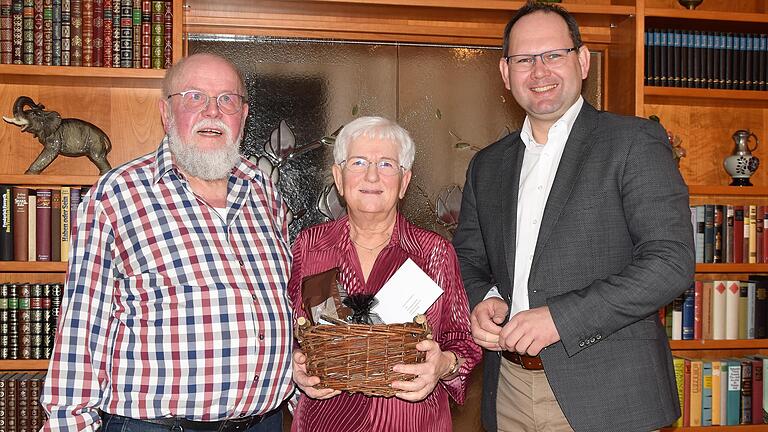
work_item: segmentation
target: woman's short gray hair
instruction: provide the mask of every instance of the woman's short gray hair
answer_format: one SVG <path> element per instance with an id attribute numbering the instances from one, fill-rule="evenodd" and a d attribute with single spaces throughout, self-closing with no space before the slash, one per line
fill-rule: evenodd
<path id="1" fill-rule="evenodd" d="M 400 148 L 399 153 L 399 164 L 407 170 L 411 170 L 415 155 L 415 145 L 409 133 L 395 122 L 382 117 L 372 116 L 358 118 L 345 125 L 340 132 L 335 141 L 333 154 L 335 163 L 339 164 L 347 159 L 349 144 L 361 137 L 392 142 L 398 144 Z"/>

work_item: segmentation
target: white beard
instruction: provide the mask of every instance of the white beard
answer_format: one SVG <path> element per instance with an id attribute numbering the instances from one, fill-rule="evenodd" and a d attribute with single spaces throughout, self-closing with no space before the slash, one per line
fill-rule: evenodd
<path id="1" fill-rule="evenodd" d="M 223 147 L 217 149 L 201 151 L 193 139 L 189 142 L 185 142 L 180 136 L 174 118 L 170 117 L 169 122 L 168 142 L 171 152 L 177 165 L 188 174 L 197 178 L 208 181 L 219 180 L 228 178 L 232 170 L 239 162 L 241 157 L 239 149 L 239 144 L 242 138 L 241 130 L 236 139 L 232 139 L 232 131 L 223 121 L 211 119 L 204 119 L 195 124 L 193 128 L 193 136 L 199 130 L 204 128 L 213 127 L 220 129 L 224 132 L 226 139 Z"/>

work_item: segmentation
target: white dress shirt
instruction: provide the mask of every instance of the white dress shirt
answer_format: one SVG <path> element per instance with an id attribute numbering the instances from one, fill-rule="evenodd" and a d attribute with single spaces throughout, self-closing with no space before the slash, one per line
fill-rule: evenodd
<path id="1" fill-rule="evenodd" d="M 583 106 L 584 98 L 580 97 L 549 130 L 546 144 L 539 144 L 534 140 L 529 117 L 527 115 L 520 133 L 520 137 L 526 147 L 522 164 L 518 188 L 518 196 L 516 222 L 515 268 L 510 311 L 510 317 L 529 308 L 528 282 L 541 222 L 548 197 L 554 181 L 565 145 L 577 116 Z M 493 287 L 485 297 L 500 296 L 497 289 Z"/>

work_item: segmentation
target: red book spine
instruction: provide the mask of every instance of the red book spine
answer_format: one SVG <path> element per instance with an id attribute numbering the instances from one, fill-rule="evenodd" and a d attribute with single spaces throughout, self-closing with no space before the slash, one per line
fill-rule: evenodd
<path id="1" fill-rule="evenodd" d="M 103 0 L 103 67 L 113 67 L 113 33 L 114 29 L 113 24 L 113 5 L 112 0 Z"/>
<path id="2" fill-rule="evenodd" d="M 36 214 L 36 261 L 51 261 L 51 217 L 52 211 L 51 207 L 52 193 L 50 189 L 37 189 Z"/>
<path id="3" fill-rule="evenodd" d="M 28 197 L 29 191 L 27 188 L 15 187 L 13 189 L 14 211 L 13 222 L 14 250 L 14 261 L 28 261 Z"/>
<path id="4" fill-rule="evenodd" d="M 73 66 L 83 66 L 83 43 L 82 39 L 83 35 L 82 20 L 82 0 L 71 0 L 71 18 L 70 37 L 71 41 L 70 50 L 70 64 Z"/>
<path id="5" fill-rule="evenodd" d="M 744 206 L 734 206 L 734 246 L 733 250 L 734 254 L 734 263 L 744 263 L 743 247 L 744 243 L 744 239 L 743 235 L 744 231 Z"/>
<path id="6" fill-rule="evenodd" d="M 93 23 L 93 0 L 82 0 L 81 6 L 82 8 L 82 66 L 90 67 L 93 66 L 93 52 L 94 48 L 93 39 L 94 32 Z"/>
<path id="7" fill-rule="evenodd" d="M 93 29 L 93 42 L 92 40 L 93 48 L 93 66 L 98 67 L 102 67 L 104 64 L 104 23 L 103 19 L 104 15 L 104 0 L 93 0 L 93 19 L 92 23 Z"/>

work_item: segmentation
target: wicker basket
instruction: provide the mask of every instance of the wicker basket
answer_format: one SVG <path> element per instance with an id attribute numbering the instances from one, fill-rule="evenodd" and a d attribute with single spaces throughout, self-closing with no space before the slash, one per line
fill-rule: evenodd
<path id="1" fill-rule="evenodd" d="M 358 392 L 371 396 L 389 397 L 400 391 L 389 387 L 393 381 L 402 380 L 406 381 L 414 379 L 413 375 L 393 372 L 392 367 L 397 364 L 408 363 L 422 363 L 426 353 L 417 351 L 415 347 L 418 342 L 431 338 L 431 332 L 422 314 L 415 318 L 413 323 L 364 325 L 360 324 L 330 325 L 311 326 L 304 317 L 298 319 L 296 334 L 299 344 L 307 357 L 307 368 L 309 375 L 317 376 L 322 380 L 316 387 L 353 392 Z"/>

